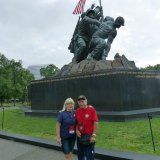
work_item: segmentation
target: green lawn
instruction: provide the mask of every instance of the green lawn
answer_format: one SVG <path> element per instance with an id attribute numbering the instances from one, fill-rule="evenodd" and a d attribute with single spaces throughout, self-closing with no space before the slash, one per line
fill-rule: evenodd
<path id="1" fill-rule="evenodd" d="M 156 153 L 153 153 L 152 143 L 148 121 L 147 119 L 145 120 L 130 122 L 105 122 L 103 121 L 99 123 L 99 128 L 97 136 L 97 141 L 96 146 L 103 148 L 114 149 L 128 151 L 143 153 L 160 155 L 160 118 L 154 118 L 150 121 L 152 121 L 153 130 L 155 141 L 156 149 Z M 19 110 L 18 109 L 14 110 L 6 110 L 5 112 L 4 131 L 5 131 L 22 134 L 50 139 L 56 139 L 55 131 L 55 127 L 56 119 L 54 118 L 41 118 L 25 117 L 23 113 Z M 1 125 L 2 112 L 0 112 L 0 123 Z"/>
<path id="2" fill-rule="evenodd" d="M 14 105 L 14 103 L 3 103 L 2 107 L 1 105 L 0 108 L 5 107 L 13 107 Z M 25 101 L 25 103 L 16 102 L 15 106 L 18 107 L 23 106 L 21 105 L 26 106 L 28 105 Z"/>

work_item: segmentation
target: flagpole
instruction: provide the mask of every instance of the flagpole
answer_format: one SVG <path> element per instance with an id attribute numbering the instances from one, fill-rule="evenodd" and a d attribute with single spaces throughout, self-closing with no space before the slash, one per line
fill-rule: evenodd
<path id="1" fill-rule="evenodd" d="M 100 6 L 101 8 L 102 6 L 101 0 L 99 0 Z"/>
<path id="2" fill-rule="evenodd" d="M 104 18 L 102 5 L 101 0 L 99 0 L 101 12 L 101 19 L 102 17 L 101 22 L 102 22 Z"/>

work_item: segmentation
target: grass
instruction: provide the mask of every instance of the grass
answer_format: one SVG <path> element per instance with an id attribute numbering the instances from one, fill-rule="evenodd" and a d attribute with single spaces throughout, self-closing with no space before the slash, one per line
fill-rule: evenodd
<path id="1" fill-rule="evenodd" d="M 130 122 L 107 122 L 101 121 L 99 124 L 99 128 L 97 136 L 97 141 L 96 146 L 99 147 L 103 148 L 119 150 L 135 152 L 142 153 L 160 155 L 160 118 L 154 118 L 151 120 L 152 124 L 155 142 L 156 150 L 154 154 L 153 150 L 150 131 L 149 124 L 147 119 L 145 120 Z M 4 130 L 9 132 L 22 134 L 39 137 L 54 140 L 56 139 L 55 129 L 56 119 L 54 118 L 43 118 L 25 117 L 23 113 L 18 109 L 14 109 L 16 110 L 5 110 Z M 1 113 L 0 111 L 0 125 L 1 123 L 2 111 Z"/>
<path id="2" fill-rule="evenodd" d="M 2 107 L 1 105 L 0 108 L 3 107 L 13 107 L 14 105 L 14 103 L 3 103 Z M 26 102 L 24 103 L 17 102 L 15 105 L 15 107 L 21 107 L 23 104 L 23 106 L 27 106 L 28 104 Z"/>
<path id="3" fill-rule="evenodd" d="M 150 130 L 148 120 L 140 120 L 142 121 L 128 122 L 123 123 L 125 122 L 117 123 L 119 122 L 114 123 L 100 122 L 99 127 L 99 134 L 97 140 L 97 146 L 105 148 L 116 149 L 135 152 L 141 153 L 154 154 L 152 145 Z M 156 118 L 152 120 L 152 124 L 155 142 L 156 148 L 156 152 L 155 154 L 160 155 L 160 119 L 158 118 Z"/>
<path id="4" fill-rule="evenodd" d="M 23 113 L 18 109 L 14 109 L 16 110 L 6 110 L 4 116 L 4 131 L 8 131 L 10 132 L 23 134 L 33 136 L 40 137 L 48 139 L 54 139 L 56 138 L 55 131 L 55 123 L 56 123 L 55 119 L 51 118 L 34 118 L 29 116 L 25 117 Z M 0 117 L 2 117 L 2 112 L 0 112 Z"/>

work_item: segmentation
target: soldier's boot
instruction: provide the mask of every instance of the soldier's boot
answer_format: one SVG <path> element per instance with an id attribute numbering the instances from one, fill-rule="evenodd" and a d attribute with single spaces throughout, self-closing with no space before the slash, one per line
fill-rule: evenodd
<path id="1" fill-rule="evenodd" d="M 74 58 L 72 60 L 73 63 L 79 63 L 81 60 L 81 56 L 79 54 L 75 53 L 74 56 Z"/>
<path id="2" fill-rule="evenodd" d="M 106 57 L 108 57 L 108 52 L 107 54 L 105 48 L 102 55 L 102 60 L 106 60 Z"/>
<path id="3" fill-rule="evenodd" d="M 91 54 L 90 53 L 87 57 L 88 60 L 92 60 L 93 58 Z"/>
<path id="4" fill-rule="evenodd" d="M 77 63 L 76 58 L 74 56 L 72 59 L 72 63 Z"/>
<path id="5" fill-rule="evenodd" d="M 106 60 L 106 57 L 104 56 L 102 56 L 102 60 Z"/>

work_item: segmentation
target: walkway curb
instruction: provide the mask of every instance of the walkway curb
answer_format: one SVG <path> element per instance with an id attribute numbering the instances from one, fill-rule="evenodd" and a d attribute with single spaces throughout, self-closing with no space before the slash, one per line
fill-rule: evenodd
<path id="1" fill-rule="evenodd" d="M 116 150 L 111 150 L 96 148 L 96 151 L 95 156 L 97 159 L 104 160 L 160 160 L 160 156 L 153 156 L 144 154 L 140 154 L 129 152 L 120 151 Z M 15 134 L 3 131 L 0 131 L 0 138 L 6 139 L 8 140 L 12 140 L 18 142 L 29 144 L 41 147 L 52 149 L 59 151 L 61 151 L 61 147 L 58 145 L 56 141 L 48 140 L 40 138 L 23 135 L 19 134 Z M 75 149 L 74 152 L 75 154 L 77 151 L 77 149 Z"/>

